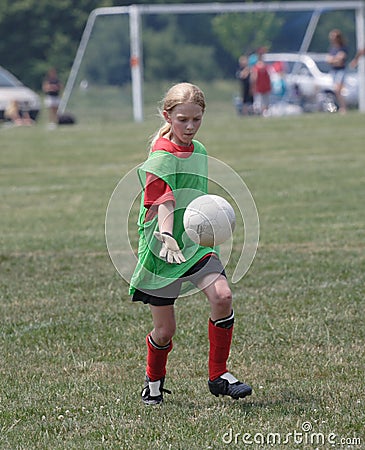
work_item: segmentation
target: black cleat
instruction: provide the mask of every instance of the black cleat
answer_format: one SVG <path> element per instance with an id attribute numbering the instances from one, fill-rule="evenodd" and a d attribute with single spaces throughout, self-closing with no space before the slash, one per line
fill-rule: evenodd
<path id="1" fill-rule="evenodd" d="M 165 392 L 171 394 L 171 391 L 163 388 L 165 378 L 162 378 L 156 381 L 152 382 L 146 374 L 145 384 L 143 389 L 141 393 L 142 402 L 147 405 L 157 405 L 163 403 L 163 393 Z"/>
<path id="2" fill-rule="evenodd" d="M 231 374 L 227 372 L 213 381 L 209 380 L 208 384 L 210 392 L 217 397 L 220 395 L 226 395 L 230 396 L 235 399 L 243 398 L 252 394 L 252 389 L 250 386 L 239 381 Z"/>

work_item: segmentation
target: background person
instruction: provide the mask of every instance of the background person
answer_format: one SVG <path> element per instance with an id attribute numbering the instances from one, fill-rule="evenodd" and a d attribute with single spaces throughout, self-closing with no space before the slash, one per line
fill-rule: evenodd
<path id="1" fill-rule="evenodd" d="M 245 55 L 241 55 L 239 59 L 239 67 L 237 71 L 236 76 L 240 82 L 240 91 L 242 102 L 242 114 L 245 115 L 252 113 L 253 105 L 253 99 L 251 81 L 251 72 L 250 67 L 248 61 L 248 57 Z"/>
<path id="2" fill-rule="evenodd" d="M 63 87 L 58 77 L 57 72 L 55 68 L 50 68 L 42 84 L 42 89 L 45 95 L 45 105 L 48 109 L 49 113 L 49 122 L 51 126 L 56 126 L 58 122 L 57 112 L 60 101 L 60 93 Z"/>
<path id="3" fill-rule="evenodd" d="M 358 50 L 355 56 L 350 63 L 350 67 L 352 68 L 356 68 L 358 64 L 360 58 L 365 55 L 365 49 L 360 49 L 362 50 Z"/>
<path id="4" fill-rule="evenodd" d="M 19 126 L 26 125 L 32 125 L 33 121 L 30 117 L 28 111 L 23 111 L 19 108 L 19 104 L 17 100 L 11 100 L 5 109 L 4 114 L 5 119 L 6 119 L 15 125 Z"/>
<path id="5" fill-rule="evenodd" d="M 333 80 L 334 85 L 334 89 L 339 107 L 339 112 L 344 113 L 346 112 L 346 105 L 344 97 L 342 95 L 342 91 L 344 84 L 346 73 L 346 67 L 348 55 L 348 50 L 345 44 L 345 40 L 342 33 L 339 29 L 332 29 L 329 34 L 330 48 L 326 60 L 330 64 L 331 68 L 331 73 Z"/>
<path id="6" fill-rule="evenodd" d="M 147 405 L 157 405 L 163 401 L 164 386 L 168 354 L 173 348 L 172 340 L 176 329 L 174 304 L 183 285 L 189 284 L 198 287 L 206 296 L 210 304 L 210 318 L 208 323 L 209 351 L 208 365 L 209 373 L 208 388 L 213 395 L 227 395 L 238 399 L 251 394 L 251 388 L 238 380 L 228 372 L 226 365 L 230 350 L 233 330 L 234 316 L 232 305 L 232 296 L 222 264 L 215 248 L 197 246 L 182 240 L 185 233 L 183 222 L 183 214 L 186 207 L 199 193 L 203 194 L 207 193 L 208 183 L 208 163 L 206 149 L 200 142 L 193 140 L 200 127 L 205 109 L 205 96 L 198 87 L 189 83 L 180 83 L 171 87 L 163 101 L 163 116 L 165 123 L 157 132 L 153 140 L 148 158 L 138 171 L 143 189 L 138 223 L 139 233 L 138 262 L 131 280 L 130 289 L 133 301 L 140 301 L 149 305 L 152 316 L 154 328 L 146 337 L 147 351 L 147 360 L 145 384 L 141 394 L 143 403 Z"/>
<path id="7" fill-rule="evenodd" d="M 252 73 L 251 77 L 252 81 L 254 102 L 253 105 L 255 113 L 259 115 L 265 115 L 268 110 L 270 102 L 271 85 L 271 81 L 269 73 L 267 66 L 263 60 L 263 56 L 266 52 L 266 49 L 263 47 L 257 50 L 257 57 L 258 59 L 256 63 L 252 68 Z"/>

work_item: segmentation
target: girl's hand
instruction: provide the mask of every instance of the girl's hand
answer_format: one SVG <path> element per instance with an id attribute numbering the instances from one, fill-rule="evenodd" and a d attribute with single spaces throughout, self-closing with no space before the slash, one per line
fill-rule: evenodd
<path id="1" fill-rule="evenodd" d="M 167 232 L 162 232 L 162 233 L 155 231 L 154 235 L 158 240 L 162 242 L 162 247 L 159 256 L 164 259 L 169 263 L 175 263 L 179 264 L 186 261 L 186 260 L 181 251 L 179 247 L 177 242 L 171 234 Z"/>

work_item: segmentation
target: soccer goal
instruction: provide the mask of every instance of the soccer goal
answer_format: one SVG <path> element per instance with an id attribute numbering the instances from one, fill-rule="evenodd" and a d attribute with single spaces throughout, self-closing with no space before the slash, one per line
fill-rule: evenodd
<path id="1" fill-rule="evenodd" d="M 365 48 L 365 36 L 364 1 L 283 1 L 263 3 L 223 3 L 136 5 L 100 8 L 92 11 L 89 17 L 72 67 L 65 88 L 58 112 L 62 114 L 68 109 L 79 115 L 97 116 L 102 120 L 107 121 L 114 118 L 131 116 L 136 123 L 144 120 L 145 104 L 150 99 L 155 103 L 154 92 L 156 83 L 151 83 L 146 93 L 146 75 L 153 73 L 158 80 L 160 73 L 167 77 L 170 69 L 164 62 L 180 57 L 183 52 L 188 63 L 192 62 L 188 72 L 184 66 L 180 79 L 176 79 L 176 74 L 171 74 L 171 82 L 188 80 L 199 83 L 199 70 L 212 71 L 219 78 L 229 79 L 226 73 L 215 70 L 212 61 L 215 50 L 206 42 L 198 42 L 192 43 L 187 40 L 174 56 L 174 43 L 167 42 L 169 34 L 155 31 L 161 28 L 174 26 L 184 16 L 187 24 L 186 33 L 193 27 L 206 27 L 217 21 L 216 17 L 235 15 L 235 25 L 239 14 L 242 19 L 248 14 L 260 14 L 264 18 L 263 14 L 279 15 L 281 22 L 288 30 L 287 42 L 282 42 L 282 48 L 275 51 L 288 51 L 287 45 L 295 43 L 295 51 L 305 53 L 310 49 L 314 38 L 319 29 L 318 24 L 323 16 L 333 13 L 353 12 L 351 39 L 355 48 Z M 365 83 L 359 83 L 359 110 L 365 112 Z M 365 80 L 365 63 L 363 58 L 359 62 L 358 71 L 360 80 Z M 304 17 L 300 20 L 296 17 L 295 29 L 289 27 L 295 13 L 302 13 Z M 327 51 L 327 35 L 322 40 L 322 52 Z M 231 81 L 233 86 L 235 82 L 232 69 Z M 166 17 L 175 18 L 176 22 L 166 20 Z"/>

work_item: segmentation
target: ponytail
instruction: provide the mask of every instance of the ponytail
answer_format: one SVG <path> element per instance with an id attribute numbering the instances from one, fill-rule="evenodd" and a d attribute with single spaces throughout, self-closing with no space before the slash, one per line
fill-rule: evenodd
<path id="1" fill-rule="evenodd" d="M 176 105 L 180 104 L 189 103 L 193 103 L 199 105 L 204 113 L 206 104 L 204 95 L 200 88 L 192 84 L 188 83 L 180 83 L 171 87 L 167 92 L 162 102 L 162 107 L 159 114 L 163 117 L 161 113 L 163 111 L 171 112 Z M 170 132 L 172 124 L 165 122 L 152 137 L 151 142 L 149 148 L 150 153 L 153 147 L 158 139 L 166 135 Z"/>
<path id="2" fill-rule="evenodd" d="M 150 143 L 149 148 L 149 152 L 151 152 L 154 146 L 158 139 L 166 135 L 170 132 L 171 128 L 171 124 L 167 122 L 165 122 L 152 137 Z"/>

